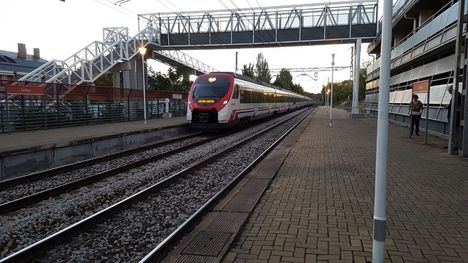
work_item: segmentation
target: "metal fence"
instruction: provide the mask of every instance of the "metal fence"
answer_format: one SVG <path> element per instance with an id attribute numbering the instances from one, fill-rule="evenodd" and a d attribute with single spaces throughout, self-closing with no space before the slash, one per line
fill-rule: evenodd
<path id="1" fill-rule="evenodd" d="M 89 85 L 71 85 L 5 81 L 0 81 L 0 133 L 10 132 L 52 128 L 76 126 L 102 123 L 126 121 L 143 119 L 143 90 L 93 86 Z M 187 104 L 187 93 L 163 91 L 147 91 L 147 115 L 149 119 L 160 118 L 166 110 L 174 116 L 182 116 L 186 114 Z"/>

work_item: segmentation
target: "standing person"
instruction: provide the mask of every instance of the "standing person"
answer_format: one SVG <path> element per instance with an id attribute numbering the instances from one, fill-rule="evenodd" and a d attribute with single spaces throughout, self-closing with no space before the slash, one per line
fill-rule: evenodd
<path id="1" fill-rule="evenodd" d="M 419 97 L 417 95 L 413 95 L 411 103 L 409 105 L 409 114 L 411 118 L 410 131 L 410 139 L 413 134 L 414 130 L 415 126 L 415 130 L 416 136 L 419 136 L 419 125 L 423 109 L 423 105 L 421 101 L 419 101 Z"/>

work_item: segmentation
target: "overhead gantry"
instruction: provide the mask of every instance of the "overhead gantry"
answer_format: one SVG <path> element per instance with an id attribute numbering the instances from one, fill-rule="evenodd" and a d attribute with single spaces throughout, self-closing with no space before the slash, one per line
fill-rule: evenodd
<path id="1" fill-rule="evenodd" d="M 331 43 L 353 43 L 358 39 L 368 42 L 374 39 L 376 35 L 377 13 L 377 1 L 339 1 L 328 4 L 319 3 L 300 5 L 279 6 L 223 10 L 211 10 L 170 13 L 151 13 L 138 15 L 139 24 L 142 28 L 151 25 L 160 33 L 160 40 L 161 48 L 180 49 L 213 48 L 255 47 L 266 46 L 305 45 Z"/>

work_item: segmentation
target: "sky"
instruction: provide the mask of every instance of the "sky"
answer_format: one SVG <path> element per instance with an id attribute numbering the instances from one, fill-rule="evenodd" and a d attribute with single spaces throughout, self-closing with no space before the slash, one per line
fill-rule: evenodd
<path id="1" fill-rule="evenodd" d="M 285 0 L 200 0 L 196 1 L 178 0 L 130 0 L 121 6 L 115 5 L 116 0 L 65 0 L 65 2 L 58 0 L 1 0 L 0 5 L 2 12 L 0 19 L 0 35 L 0 50 L 17 51 L 17 43 L 25 43 L 29 54 L 32 54 L 32 48 L 40 48 L 42 57 L 48 60 L 54 59 L 63 60 L 93 41 L 102 39 L 102 27 L 128 27 L 131 35 L 137 34 L 137 13 L 190 11 L 214 9 L 262 7 L 284 5 Z M 239 51 L 239 69 L 243 64 L 254 63 L 258 53 L 262 52 L 268 61 L 270 68 L 282 68 L 315 67 L 330 66 L 332 53 L 336 53 L 335 62 L 336 66 L 348 66 L 351 62 L 351 45 L 329 45 L 323 46 L 316 45 L 312 46 L 269 48 L 254 48 L 211 50 L 184 50 L 184 52 L 222 71 L 235 71 L 235 52 Z M 300 83 L 306 91 L 318 93 L 331 75 L 331 72 L 320 72 L 316 81 L 306 76 L 299 76 L 300 73 L 294 74 L 294 81 Z M 339 81 L 350 79 L 350 73 L 347 69 L 335 72 L 334 80 Z M 334 2 L 323 0 L 293 0 L 295 4 Z M 366 54 L 367 44 L 362 45 L 361 62 L 369 61 L 373 59 Z M 151 63 L 156 71 L 167 71 L 167 66 L 157 63 Z"/>

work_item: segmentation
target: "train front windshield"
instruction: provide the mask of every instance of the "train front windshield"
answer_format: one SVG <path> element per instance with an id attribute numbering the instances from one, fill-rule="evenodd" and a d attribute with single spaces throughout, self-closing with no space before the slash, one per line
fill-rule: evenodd
<path id="1" fill-rule="evenodd" d="M 229 89 L 230 83 L 229 79 L 225 77 L 221 76 L 205 76 L 198 79 L 194 86 L 193 95 L 193 99 L 198 102 L 214 103 L 218 101 L 225 96 Z"/>

